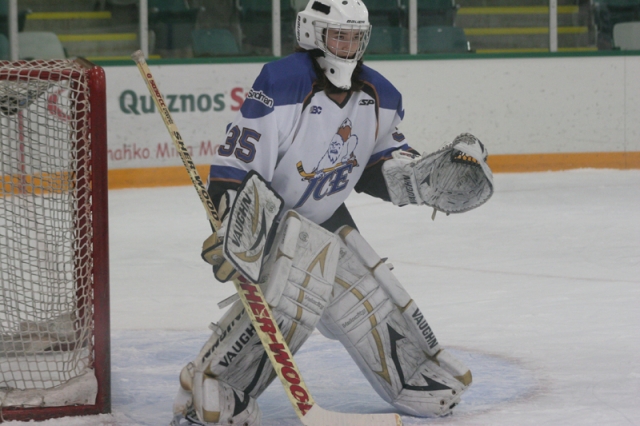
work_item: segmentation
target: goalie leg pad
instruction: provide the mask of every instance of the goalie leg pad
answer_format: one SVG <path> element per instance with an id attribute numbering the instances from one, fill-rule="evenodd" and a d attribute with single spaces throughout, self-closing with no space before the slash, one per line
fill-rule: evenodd
<path id="1" fill-rule="evenodd" d="M 407 312 L 415 305 L 381 259 L 355 230 L 345 227 L 338 232 L 343 240 L 333 297 L 322 318 L 320 330 L 326 331 L 344 345 L 363 373 L 381 397 L 405 413 L 417 416 L 439 416 L 449 414 L 470 382 L 470 372 L 466 383 L 455 376 L 464 376 L 468 369 L 439 346 L 434 336 L 428 339 L 420 328 Z M 389 274 L 374 271 L 385 268 Z M 407 301 L 402 306 L 397 301 Z"/>
<path id="2" fill-rule="evenodd" d="M 267 301 L 272 308 L 275 319 L 292 352 L 296 352 L 313 331 L 330 300 L 339 254 L 339 242 L 336 236 L 292 211 L 286 213 L 279 227 L 260 279 L 260 285 Z M 228 384 L 254 398 L 258 397 L 275 376 L 273 369 L 251 322 L 240 301 L 236 301 L 215 328 L 213 335 L 201 350 L 194 363 L 197 370 Z"/>
<path id="3" fill-rule="evenodd" d="M 471 373 L 465 365 L 456 359 L 440 346 L 432 330 L 425 317 L 415 302 L 394 275 L 389 267 L 361 235 L 358 231 L 352 232 L 352 228 L 343 228 L 340 233 L 340 237 L 348 248 L 355 253 L 365 267 L 370 270 L 376 280 L 385 290 L 393 302 L 401 311 L 413 336 L 417 336 L 416 342 L 427 355 L 437 360 L 440 366 L 447 371 L 467 387 L 472 381 Z"/>

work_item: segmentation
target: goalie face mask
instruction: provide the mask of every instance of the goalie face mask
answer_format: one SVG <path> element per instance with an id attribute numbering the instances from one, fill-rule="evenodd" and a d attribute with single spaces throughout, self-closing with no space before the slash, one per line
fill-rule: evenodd
<path id="1" fill-rule="evenodd" d="M 351 85 L 351 76 L 358 62 L 362 58 L 370 37 L 371 29 L 368 19 L 368 12 L 362 0 L 323 0 L 319 1 L 311 0 L 305 9 L 298 14 L 296 29 L 296 39 L 301 47 L 309 50 L 320 49 L 325 55 L 316 59 L 331 83 L 342 90 L 348 90 Z"/>

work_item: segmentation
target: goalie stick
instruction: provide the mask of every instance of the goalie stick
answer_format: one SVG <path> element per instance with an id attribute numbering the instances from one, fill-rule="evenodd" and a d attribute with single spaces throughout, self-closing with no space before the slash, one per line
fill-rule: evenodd
<path id="1" fill-rule="evenodd" d="M 290 350 L 276 323 L 272 313 L 258 284 L 251 282 L 241 276 L 233 281 L 237 291 L 267 354 L 297 415 L 305 426 L 402 426 L 402 420 L 398 414 L 358 414 L 333 412 L 322 408 L 314 401 L 293 358 Z M 201 179 L 161 93 L 152 75 L 142 52 L 138 50 L 131 55 L 137 66 L 157 107 L 167 129 L 206 211 L 210 222 L 215 230 L 219 229 L 221 222 L 217 211 Z"/>

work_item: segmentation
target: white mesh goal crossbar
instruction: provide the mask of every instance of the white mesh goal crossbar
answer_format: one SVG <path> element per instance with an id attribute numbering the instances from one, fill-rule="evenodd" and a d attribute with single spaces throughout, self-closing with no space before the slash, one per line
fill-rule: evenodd
<path id="1" fill-rule="evenodd" d="M 108 259 L 105 78 L 103 70 L 85 61 L 53 60 L 38 61 L 0 62 L 0 411 L 0 421 L 14 419 L 23 420 L 105 412 L 110 410 L 108 285 Z"/>

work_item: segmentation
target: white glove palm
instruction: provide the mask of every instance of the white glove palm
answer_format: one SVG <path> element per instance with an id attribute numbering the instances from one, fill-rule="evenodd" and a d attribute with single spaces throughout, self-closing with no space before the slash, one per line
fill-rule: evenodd
<path id="1" fill-rule="evenodd" d="M 493 178 L 491 170 L 486 163 L 487 152 L 483 144 L 472 135 L 464 133 L 460 135 L 451 143 L 428 155 L 418 156 L 407 152 L 397 151 L 393 153 L 393 158 L 385 162 L 382 169 L 392 202 L 397 205 L 413 204 L 418 205 L 425 204 L 445 213 L 460 213 L 476 208 L 488 200 L 493 193 Z"/>

